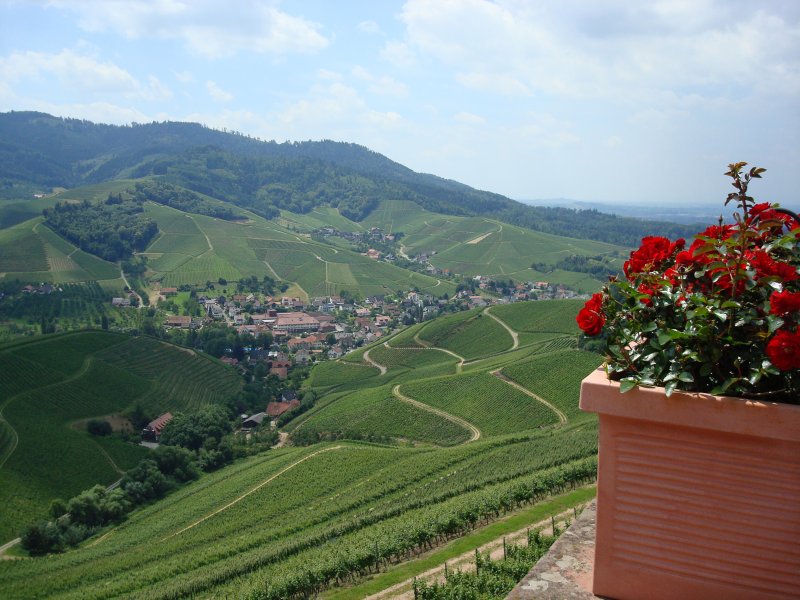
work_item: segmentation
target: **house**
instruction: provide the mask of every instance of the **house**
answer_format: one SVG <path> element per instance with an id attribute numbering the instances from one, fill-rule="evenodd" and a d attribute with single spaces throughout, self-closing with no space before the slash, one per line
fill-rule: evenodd
<path id="1" fill-rule="evenodd" d="M 273 366 L 270 370 L 270 374 L 277 377 L 281 380 L 285 380 L 288 376 L 288 368 L 281 366 Z"/>
<path id="2" fill-rule="evenodd" d="M 182 328 L 190 328 L 192 324 L 192 316 L 168 316 L 165 321 L 165 327 Z"/>
<path id="3" fill-rule="evenodd" d="M 268 414 L 264 412 L 260 412 L 253 415 L 249 417 L 242 422 L 241 427 L 244 430 L 248 430 L 253 429 L 261 425 L 263 421 Z"/>
<path id="4" fill-rule="evenodd" d="M 310 359 L 310 353 L 308 349 L 302 348 L 296 352 L 294 359 L 296 364 L 305 365 L 309 363 Z"/>
<path id="5" fill-rule="evenodd" d="M 375 319 L 375 324 L 379 327 L 384 327 L 388 325 L 392 319 L 388 316 L 384 315 L 377 315 Z"/>
<path id="6" fill-rule="evenodd" d="M 274 332 L 295 333 L 314 331 L 320 330 L 320 321 L 303 312 L 288 312 L 286 313 L 279 313 L 275 322 L 272 328 Z"/>
<path id="7" fill-rule="evenodd" d="M 112 298 L 111 305 L 117 307 L 130 307 L 131 303 L 129 298 L 116 297 Z"/>
<path id="8" fill-rule="evenodd" d="M 272 418 L 276 418 L 288 411 L 300 405 L 300 401 L 295 398 L 290 401 L 274 402 L 270 402 L 267 406 L 267 415 Z"/>
<path id="9" fill-rule="evenodd" d="M 366 253 L 366 256 L 374 260 L 379 260 L 381 256 L 381 252 L 375 249 L 369 248 Z"/>
<path id="10" fill-rule="evenodd" d="M 161 288 L 160 293 L 164 298 L 177 295 L 178 291 L 177 288 L 173 287 L 165 287 Z"/>
<path id="11" fill-rule="evenodd" d="M 332 359 L 336 359 L 340 358 L 343 354 L 343 348 L 338 345 L 331 347 L 328 351 L 328 357 Z"/>
<path id="12" fill-rule="evenodd" d="M 283 402 L 290 402 L 294 400 L 298 399 L 298 393 L 294 390 L 285 390 L 280 397 Z"/>
<path id="13" fill-rule="evenodd" d="M 238 365 L 239 361 L 234 357 L 230 357 L 224 356 L 220 358 L 220 361 L 227 365 L 234 366 Z"/>
<path id="14" fill-rule="evenodd" d="M 142 439 L 148 441 L 158 442 L 160 438 L 163 428 L 173 419 L 173 415 L 169 411 L 161 415 L 152 421 L 142 430 L 141 435 Z"/>

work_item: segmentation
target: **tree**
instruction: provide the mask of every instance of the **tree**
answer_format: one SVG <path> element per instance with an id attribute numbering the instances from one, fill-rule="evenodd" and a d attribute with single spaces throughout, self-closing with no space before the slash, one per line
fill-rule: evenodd
<path id="1" fill-rule="evenodd" d="M 112 428 L 108 421 L 101 419 L 93 419 L 88 422 L 87 426 L 87 430 L 91 435 L 96 436 L 106 436 L 112 434 Z"/>

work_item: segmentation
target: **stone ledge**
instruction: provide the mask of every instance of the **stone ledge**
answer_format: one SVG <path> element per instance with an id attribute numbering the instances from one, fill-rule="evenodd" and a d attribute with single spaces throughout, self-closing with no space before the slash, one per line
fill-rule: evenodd
<path id="1" fill-rule="evenodd" d="M 595 545 L 596 500 L 586 507 L 569 529 L 560 536 L 547 553 L 532 569 L 507 597 L 507 600 L 581 600 L 598 598 L 591 593 L 592 586 Z"/>

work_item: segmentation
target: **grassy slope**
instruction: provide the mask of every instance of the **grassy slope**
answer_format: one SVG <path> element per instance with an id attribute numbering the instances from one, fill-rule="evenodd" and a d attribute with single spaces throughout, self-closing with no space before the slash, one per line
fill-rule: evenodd
<path id="1" fill-rule="evenodd" d="M 378 343 L 369 348 L 369 359 L 387 368 L 387 373 L 381 376 L 363 363 L 364 349 L 347 355 L 343 361 L 328 363 L 312 375 L 310 385 L 316 388 L 321 397 L 319 405 L 299 419 L 303 426 L 322 431 L 351 428 L 363 434 L 377 433 L 444 445 L 453 443 L 453 438 L 443 434 L 431 437 L 427 428 L 418 428 L 410 413 L 382 421 L 378 407 L 381 403 L 395 412 L 398 406 L 391 392 L 397 384 L 402 394 L 467 421 L 479 428 L 484 437 L 519 431 L 528 431 L 558 422 L 558 416 L 547 406 L 491 374 L 495 370 L 523 365 L 538 377 L 541 369 L 551 368 L 544 362 L 535 362 L 534 358 L 547 357 L 556 351 L 568 366 L 574 354 L 561 354 L 575 345 L 573 301 L 531 302 L 492 307 L 492 314 L 511 317 L 505 322 L 520 326 L 522 345 L 512 352 L 512 338 L 503 326 L 479 309 L 439 318 L 401 332 L 386 343 Z M 570 414 L 577 414 L 578 389 L 570 389 L 554 401 L 557 406 L 568 405 Z M 464 364 L 443 349 L 459 354 L 470 360 Z M 576 374 L 558 371 L 564 380 L 575 379 Z M 416 336 L 431 347 L 421 347 Z"/>
<path id="2" fill-rule="evenodd" d="M 529 269 L 532 263 L 554 264 L 564 257 L 572 254 L 592 256 L 614 254 L 624 250 L 617 246 L 592 241 L 553 236 L 481 217 L 460 217 L 427 212 L 408 201 L 386 201 L 369 215 L 362 225 L 382 227 L 385 231 L 406 233 L 401 241 L 409 255 L 437 252 L 429 259 L 435 266 L 469 276 L 482 275 L 500 279 L 513 279 L 519 281 L 543 280 L 566 284 L 579 290 L 589 292 L 597 291 L 603 283 L 584 274 L 557 270 L 546 274 L 538 273 Z"/>
<path id="3" fill-rule="evenodd" d="M 502 493 L 544 468 L 595 453 L 594 431 L 574 430 L 568 434 L 569 443 L 554 449 L 548 435 L 494 441 L 436 451 L 377 447 L 342 443 L 305 449 L 285 449 L 254 457 L 202 478 L 155 505 L 137 511 L 130 519 L 103 537 L 65 555 L 25 561 L 4 561 L 0 566 L 0 585 L 13 597 L 91 598 L 117 596 L 140 598 L 186 597 L 193 591 L 218 597 L 254 593 L 265 580 L 298 572 L 340 550 L 379 543 L 404 528 L 434 521 L 439 513 L 486 493 Z"/>
<path id="4" fill-rule="evenodd" d="M 116 440 L 103 440 L 99 445 L 85 433 L 69 427 L 72 421 L 120 412 L 139 402 L 152 414 L 170 410 L 187 410 L 208 402 L 218 402 L 236 391 L 240 381 L 231 371 L 205 357 L 192 355 L 176 347 L 146 338 L 135 338 L 103 332 L 84 332 L 67 335 L 39 338 L 34 342 L 0 348 L 0 362 L 13 367 L 0 375 L 0 403 L 4 424 L 0 431 L 0 502 L 4 507 L 0 521 L 0 539 L 12 539 L 22 523 L 43 515 L 50 500 L 56 497 L 68 497 L 96 483 L 112 483 L 120 474 L 101 451 L 100 446 L 123 469 L 134 463 L 141 452 Z"/>

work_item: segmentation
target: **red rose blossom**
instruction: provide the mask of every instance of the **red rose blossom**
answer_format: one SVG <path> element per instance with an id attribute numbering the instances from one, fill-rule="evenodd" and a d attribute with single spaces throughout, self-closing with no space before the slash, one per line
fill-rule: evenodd
<path id="1" fill-rule="evenodd" d="M 766 347 L 766 354 L 775 367 L 783 371 L 795 369 L 800 369 L 800 335 L 797 331 L 793 332 L 784 329 L 780 329 L 772 338 L 768 343 Z"/>
<path id="2" fill-rule="evenodd" d="M 576 321 L 583 332 L 589 336 L 594 336 L 600 333 L 605 323 L 605 317 L 602 311 L 602 303 L 603 295 L 600 293 L 595 293 L 585 304 L 576 317 Z"/>
<path id="3" fill-rule="evenodd" d="M 800 312 L 800 293 L 787 291 L 775 292 L 770 296 L 770 313 L 779 316 L 786 316 L 796 312 Z"/>
<path id="4" fill-rule="evenodd" d="M 631 253 L 629 260 L 625 262 L 623 268 L 626 275 L 630 280 L 637 273 L 648 272 L 659 268 L 662 262 L 672 255 L 676 251 L 683 249 L 686 241 L 682 239 L 676 240 L 673 244 L 668 238 L 657 236 L 649 236 L 642 239 L 642 243 L 639 249 Z"/>

